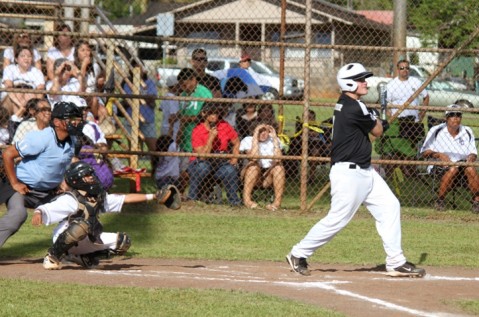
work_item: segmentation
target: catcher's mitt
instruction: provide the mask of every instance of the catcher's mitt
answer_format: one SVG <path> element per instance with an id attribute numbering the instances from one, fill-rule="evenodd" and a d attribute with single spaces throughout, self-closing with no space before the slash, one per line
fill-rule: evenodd
<path id="1" fill-rule="evenodd" d="M 166 185 L 159 189 L 156 194 L 158 204 L 163 204 L 167 207 L 171 209 L 177 210 L 180 209 L 181 205 L 181 196 L 180 192 L 175 185 Z"/>

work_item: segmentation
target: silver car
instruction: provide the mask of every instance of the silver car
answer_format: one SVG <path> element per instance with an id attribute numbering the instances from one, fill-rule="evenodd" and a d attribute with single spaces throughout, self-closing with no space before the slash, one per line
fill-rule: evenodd
<path id="1" fill-rule="evenodd" d="M 429 106 L 444 107 L 454 103 L 457 99 L 465 99 L 472 103 L 475 107 L 479 107 L 479 94 L 455 89 L 449 82 L 442 80 L 433 80 L 426 88 L 428 92 L 430 100 L 429 102 Z M 373 76 L 367 79 L 369 92 L 360 99 L 366 103 L 379 103 L 379 95 L 378 88 L 380 84 L 389 82 L 391 78 Z M 424 80 L 424 77 L 419 79 Z"/>

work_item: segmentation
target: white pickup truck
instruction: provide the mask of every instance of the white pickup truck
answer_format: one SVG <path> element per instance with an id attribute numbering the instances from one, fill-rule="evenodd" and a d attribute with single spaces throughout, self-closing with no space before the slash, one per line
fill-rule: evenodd
<path id="1" fill-rule="evenodd" d="M 157 82 L 158 86 L 162 87 L 166 87 L 166 82 L 167 78 L 171 75 L 177 76 L 181 70 L 183 68 L 179 67 L 171 66 L 167 66 L 165 67 L 158 67 L 157 70 Z"/>

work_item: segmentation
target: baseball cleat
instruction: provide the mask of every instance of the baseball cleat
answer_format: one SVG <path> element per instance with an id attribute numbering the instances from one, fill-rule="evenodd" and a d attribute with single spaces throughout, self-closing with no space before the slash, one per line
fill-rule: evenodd
<path id="1" fill-rule="evenodd" d="M 393 269 L 388 270 L 386 274 L 386 275 L 394 277 L 418 277 L 420 278 L 425 276 L 426 275 L 426 271 L 424 269 L 415 267 L 415 265 L 407 262 L 402 265 Z"/>
<path id="2" fill-rule="evenodd" d="M 51 270 L 57 270 L 61 269 L 62 265 L 61 262 L 57 260 L 54 256 L 47 254 L 44 259 L 43 261 L 43 265 L 44 269 Z"/>
<path id="3" fill-rule="evenodd" d="M 286 259 L 293 271 L 305 276 L 307 276 L 311 275 L 311 274 L 308 268 L 308 264 L 306 260 L 306 258 L 298 258 L 289 253 L 290 254 L 286 255 Z"/>
<path id="4" fill-rule="evenodd" d="M 79 265 L 87 269 L 92 269 L 98 266 L 99 264 L 99 259 L 93 256 L 83 255 L 74 255 L 70 254 L 65 257 L 65 260 Z"/>

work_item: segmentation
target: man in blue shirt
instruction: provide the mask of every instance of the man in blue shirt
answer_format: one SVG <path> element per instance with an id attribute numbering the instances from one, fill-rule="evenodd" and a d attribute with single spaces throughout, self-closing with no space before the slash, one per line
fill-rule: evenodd
<path id="1" fill-rule="evenodd" d="M 0 248 L 9 237 L 16 233 L 27 218 L 26 208 L 34 208 L 42 203 L 46 203 L 57 194 L 57 187 L 61 184 L 66 169 L 74 155 L 74 143 L 70 137 L 80 135 L 83 127 L 81 109 L 71 102 L 58 102 L 54 107 L 51 117 L 50 127 L 27 134 L 23 140 L 8 147 L 3 153 L 4 168 L 7 179 L 0 183 L 0 203 L 7 203 L 7 212 L 0 220 Z M 16 158 L 22 159 L 15 167 Z"/>

